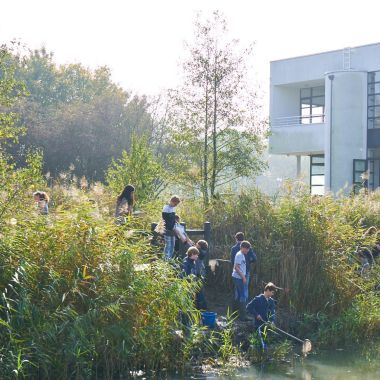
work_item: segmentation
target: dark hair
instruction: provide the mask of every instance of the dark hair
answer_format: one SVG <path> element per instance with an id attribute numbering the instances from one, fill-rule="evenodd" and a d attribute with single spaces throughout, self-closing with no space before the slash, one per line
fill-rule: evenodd
<path id="1" fill-rule="evenodd" d="M 47 201 L 45 202 L 49 203 L 49 197 L 46 192 L 42 191 L 37 191 L 33 193 L 33 197 L 38 196 L 40 201 Z"/>
<path id="2" fill-rule="evenodd" d="M 187 251 L 187 257 L 190 257 L 195 254 L 198 255 L 199 255 L 199 250 L 195 247 L 190 247 Z"/>
<path id="3" fill-rule="evenodd" d="M 244 240 L 244 233 L 242 232 L 238 232 L 235 234 L 235 238 L 237 241 L 241 241 L 240 242 Z"/>
<path id="4" fill-rule="evenodd" d="M 242 241 L 240 245 L 240 248 L 245 248 L 249 249 L 251 248 L 251 244 L 247 241 Z"/>
<path id="5" fill-rule="evenodd" d="M 208 248 L 208 244 L 207 241 L 203 240 L 198 240 L 196 244 L 198 245 L 200 249 L 205 250 L 209 249 Z"/>
<path id="6" fill-rule="evenodd" d="M 121 202 L 123 200 L 121 199 L 126 199 L 128 204 L 133 206 L 134 202 L 134 198 L 133 194 L 135 190 L 135 188 L 131 185 L 127 185 L 120 194 L 117 199 L 117 202 Z"/>

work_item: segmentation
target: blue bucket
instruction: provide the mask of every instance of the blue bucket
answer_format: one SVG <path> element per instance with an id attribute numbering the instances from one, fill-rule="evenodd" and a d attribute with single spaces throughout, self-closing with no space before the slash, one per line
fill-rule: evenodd
<path id="1" fill-rule="evenodd" d="M 214 328 L 216 324 L 216 319 L 217 313 L 213 312 L 202 312 L 201 314 L 202 324 L 211 328 Z"/>

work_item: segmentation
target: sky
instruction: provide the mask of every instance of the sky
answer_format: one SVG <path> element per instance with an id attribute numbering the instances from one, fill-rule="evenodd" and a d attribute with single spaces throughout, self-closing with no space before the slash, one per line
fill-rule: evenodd
<path id="1" fill-rule="evenodd" d="M 110 66 L 113 79 L 124 88 L 139 94 L 154 95 L 179 83 L 181 70 L 180 63 L 185 54 L 183 41 L 191 41 L 193 36 L 193 23 L 198 11 L 207 16 L 217 9 L 221 11 L 227 20 L 231 37 L 240 39 L 242 47 L 255 41 L 254 54 L 250 63 L 252 76 L 261 88 L 264 103 L 267 103 L 269 80 L 269 61 L 278 59 L 380 42 L 379 18 L 380 2 L 368 0 L 357 2 L 330 0 L 308 1 L 304 0 L 109 0 L 0 0 L 0 44 L 16 39 L 32 48 L 44 47 L 53 52 L 57 63 L 80 63 L 92 69 L 102 65 Z"/>

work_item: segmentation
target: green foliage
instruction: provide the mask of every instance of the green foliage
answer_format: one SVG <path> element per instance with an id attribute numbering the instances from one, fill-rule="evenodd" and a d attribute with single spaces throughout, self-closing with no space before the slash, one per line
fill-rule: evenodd
<path id="1" fill-rule="evenodd" d="M 0 150 L 8 140 L 16 141 L 20 133 L 25 131 L 17 127 L 18 114 L 11 112 L 11 107 L 15 105 L 19 99 L 27 94 L 24 84 L 15 77 L 16 67 L 11 52 L 7 46 L 3 45 L 0 48 Z"/>
<path id="2" fill-rule="evenodd" d="M 149 142 L 147 136 L 138 137 L 135 134 L 132 139 L 130 152 L 123 151 L 120 159 L 113 161 L 106 174 L 106 180 L 109 186 L 115 194 L 120 193 L 127 184 L 131 184 L 135 187 L 137 200 L 142 203 L 156 199 L 163 190 L 166 183 L 166 174 L 162 166 L 154 155 L 152 150 L 149 146 Z"/>
<path id="3" fill-rule="evenodd" d="M 185 81 L 180 88 L 171 92 L 168 121 L 170 128 L 167 140 L 173 153 L 169 163 L 177 175 L 177 182 L 189 191 L 201 193 L 206 206 L 226 185 L 242 177 L 255 176 L 265 168 L 265 164 L 262 160 L 263 142 L 265 135 L 265 123 L 259 118 L 256 94 L 252 94 L 247 77 L 247 63 L 252 49 L 240 51 L 237 40 L 228 40 L 226 21 L 218 12 L 214 12 L 212 19 L 202 22 L 199 17 L 195 23 L 195 41 L 188 47 L 190 58 L 183 63 Z"/>
<path id="4" fill-rule="evenodd" d="M 22 146 L 42 148 L 44 155 L 44 169 L 56 177 L 61 172 L 67 170 L 70 165 L 74 165 L 74 172 L 77 177 L 85 176 L 92 180 L 102 180 L 106 169 L 114 158 L 120 156 L 123 150 L 129 150 L 131 133 L 151 133 L 152 119 L 148 110 L 149 105 L 145 97 L 133 96 L 112 81 L 110 69 L 104 66 L 91 71 L 79 64 L 56 65 L 53 55 L 42 48 L 23 55 L 12 54 L 9 58 L 15 67 L 15 74 L 18 81 L 23 82 L 30 96 L 17 104 L 12 104 L 12 112 L 20 114 L 20 122 L 28 127 L 26 134 L 20 140 Z M 20 167 L 23 163 L 22 151 L 18 145 L 8 150 L 18 159 L 17 163 Z"/>
<path id="5" fill-rule="evenodd" d="M 90 378 L 96 375 L 102 378 L 112 378 L 122 376 L 134 370 L 172 368 L 181 357 L 181 343 L 177 340 L 173 331 L 182 327 L 178 316 L 180 312 L 193 313 L 193 287 L 188 281 L 180 279 L 175 269 L 165 262 L 156 259 L 147 239 L 137 231 L 144 225 L 136 219 L 123 226 L 117 226 L 106 216 L 95 212 L 93 203 L 73 198 L 71 204 L 47 218 L 32 212 L 24 220 L 16 214 L 17 224 L 4 224 L 0 248 L 2 297 L 0 301 L 2 364 L 0 371 L 0 378 L 10 378 L 14 369 L 20 375 L 38 378 Z M 191 319 L 197 319 L 195 312 Z"/>

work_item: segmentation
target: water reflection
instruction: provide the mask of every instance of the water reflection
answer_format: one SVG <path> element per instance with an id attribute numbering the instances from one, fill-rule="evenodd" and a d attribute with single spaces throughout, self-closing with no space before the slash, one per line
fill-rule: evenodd
<path id="1" fill-rule="evenodd" d="M 260 366 L 254 366 L 248 369 L 243 369 L 238 371 L 232 376 L 224 376 L 208 375 L 187 377 L 193 379 L 200 379 L 207 380 L 212 379 L 225 380 L 236 379 L 269 380 L 283 380 L 287 379 L 312 380 L 380 380 L 380 357 L 368 359 L 364 354 L 363 356 L 353 352 L 341 351 L 329 351 L 310 356 L 306 359 L 298 359 L 288 363 L 280 363 L 282 364 L 268 362 Z M 178 378 L 172 377 L 173 380 Z"/>

